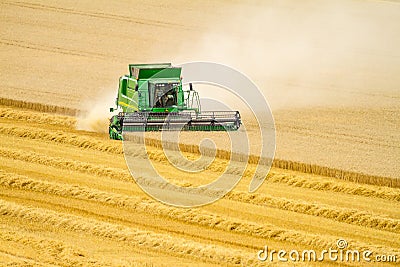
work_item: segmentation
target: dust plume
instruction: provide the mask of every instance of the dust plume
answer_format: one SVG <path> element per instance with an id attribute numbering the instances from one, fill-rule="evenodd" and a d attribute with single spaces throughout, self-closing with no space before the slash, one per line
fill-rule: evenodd
<path id="1" fill-rule="evenodd" d="M 115 106 L 116 91 L 108 91 L 94 99 L 89 99 L 84 101 L 81 109 L 82 111 L 77 117 L 76 129 L 102 133 L 107 133 L 108 131 L 109 119 L 111 115 L 109 111 L 110 108 Z"/>
<path id="2" fill-rule="evenodd" d="M 265 95 L 273 110 L 287 108 L 308 106 L 371 105 L 378 103 L 382 105 L 399 103 L 400 95 L 399 91 L 400 79 L 398 73 L 400 66 L 400 25 L 398 21 L 400 6 L 396 3 L 386 3 L 370 1 L 351 2 L 347 1 L 270 1 L 231 5 L 226 7 L 214 21 L 209 21 L 199 39 L 183 46 L 178 57 L 180 61 L 214 61 L 234 67 L 249 76 L 259 87 Z"/>

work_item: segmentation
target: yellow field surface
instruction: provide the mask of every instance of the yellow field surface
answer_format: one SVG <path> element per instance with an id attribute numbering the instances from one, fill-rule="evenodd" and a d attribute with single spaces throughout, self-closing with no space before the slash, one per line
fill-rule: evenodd
<path id="1" fill-rule="evenodd" d="M 120 142 L 108 140 L 108 135 L 74 130 L 74 117 L 49 114 L 8 106 L 0 106 L 0 196 L 0 264 L 47 265 L 99 265 L 103 266 L 160 265 L 262 265 L 268 264 L 257 260 L 257 252 L 266 245 L 271 249 L 299 250 L 310 249 L 320 250 L 335 247 L 337 238 L 345 239 L 352 249 L 369 249 L 378 254 L 396 255 L 400 259 L 400 189 L 349 182 L 338 179 L 277 168 L 273 168 L 261 188 L 254 195 L 247 192 L 251 171 L 255 167 L 250 165 L 238 186 L 221 200 L 200 208 L 183 209 L 164 205 L 150 198 L 137 186 L 127 170 Z M 148 146 L 149 155 L 155 167 L 163 173 L 169 173 L 172 182 L 186 186 L 203 184 L 219 174 L 226 163 L 226 159 L 216 158 L 202 175 L 188 176 L 176 171 L 157 148 Z M 169 194 L 178 194 L 161 184 L 153 184 Z M 197 156 L 185 151 L 188 158 Z M 337 265 L 326 260 L 326 264 Z"/>
<path id="2" fill-rule="evenodd" d="M 380 176 L 398 178 L 400 171 L 400 92 L 399 87 L 400 47 L 400 6 L 397 1 L 345 0 L 329 2 L 321 0 L 310 1 L 305 4 L 295 0 L 277 1 L 248 0 L 244 1 L 184 1 L 152 0 L 144 2 L 112 1 L 79 1 L 75 2 L 36 0 L 16 1 L 0 1 L 0 74 L 0 97 L 59 106 L 58 110 L 72 114 L 75 110 L 94 111 L 97 116 L 107 119 L 109 107 L 113 105 L 120 76 L 127 74 L 129 63 L 171 62 L 175 64 L 194 61 L 210 61 L 229 65 L 249 76 L 264 94 L 272 108 L 277 130 L 277 157 L 284 159 Z M 208 94 L 199 88 L 200 96 L 220 100 L 229 100 L 218 93 Z M 95 129 L 106 131 L 106 124 Z M 255 142 L 251 146 L 256 148 L 260 144 Z M 245 111 L 233 105 L 244 115 Z M 210 138 L 218 139 L 218 133 Z M 248 127 L 250 134 L 254 128 Z"/>
<path id="3" fill-rule="evenodd" d="M 296 1 L 240 0 L 190 1 L 178 0 L 118 1 L 0 0 L 0 266 L 313 266 L 397 266 L 400 262 L 400 25 L 400 5 L 398 0 L 380 0 Z M 201 98 L 218 100 L 241 113 L 250 147 L 249 163 L 239 184 L 219 201 L 197 208 L 181 208 L 165 205 L 145 194 L 135 181 L 141 181 L 164 196 L 209 199 L 219 192 L 208 189 L 195 196 L 187 189 L 209 183 L 225 172 L 228 178 L 237 179 L 243 162 L 231 161 L 227 133 L 213 132 L 199 133 L 185 132 L 180 135 L 180 153 L 198 167 L 213 156 L 197 146 L 204 137 L 217 143 L 216 158 L 201 173 L 187 173 L 173 167 L 169 160 L 179 161 L 177 148 L 167 155 L 159 140 L 159 133 L 149 133 L 145 141 L 147 153 L 136 152 L 140 144 L 133 143 L 128 151 L 120 141 L 110 141 L 107 132 L 110 107 L 114 105 L 119 77 L 127 73 L 129 63 L 171 62 L 175 64 L 195 61 L 218 62 L 235 68 L 255 82 L 268 101 L 274 117 L 276 129 L 276 153 L 271 170 L 260 188 L 254 193 L 247 192 L 259 159 L 259 125 L 255 124 L 249 109 L 234 96 L 196 86 Z M 323 250 L 338 249 L 338 239 L 347 241 L 346 251 L 371 251 L 370 261 L 331 261 L 326 254 L 323 262 L 304 260 L 283 262 L 278 260 L 277 251 L 305 251 L 315 250 L 318 258 Z M 152 180 L 150 169 L 141 165 L 148 158 L 160 175 L 181 188 Z M 138 177 L 132 177 L 125 160 L 128 154 L 139 169 Z M 266 245 L 273 257 L 261 262 L 256 256 Z M 249 105 L 256 110 L 261 102 Z"/>

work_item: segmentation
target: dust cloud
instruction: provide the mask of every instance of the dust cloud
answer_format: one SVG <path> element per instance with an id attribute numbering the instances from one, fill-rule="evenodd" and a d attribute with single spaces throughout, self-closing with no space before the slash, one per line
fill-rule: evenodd
<path id="1" fill-rule="evenodd" d="M 168 55 L 168 61 L 172 61 L 176 64 L 195 61 L 210 61 L 228 65 L 244 73 L 256 83 L 267 99 L 273 112 L 290 108 L 315 107 L 342 107 L 399 106 L 400 98 L 400 22 L 400 4 L 396 2 L 358 1 L 303 1 L 287 0 L 285 1 L 250 1 L 250 3 L 227 3 L 225 7 L 211 15 L 205 14 L 204 18 L 192 32 L 182 37 L 182 44 L 174 55 Z M 110 116 L 109 109 L 113 104 L 116 92 L 112 91 L 108 95 L 83 106 L 92 108 L 78 120 L 78 129 L 92 130 L 104 132 Z M 222 90 L 198 88 L 202 99 L 223 99 L 225 104 L 235 110 L 246 109 L 239 98 Z M 257 104 L 251 105 L 251 109 L 257 109 Z M 243 87 L 243 94 L 249 93 Z M 154 58 L 154 63 L 161 58 Z M 205 105 L 204 110 L 210 109 Z"/>
<path id="2" fill-rule="evenodd" d="M 76 130 L 83 130 L 102 133 L 108 133 L 109 118 L 111 117 L 111 113 L 109 111 L 110 107 L 115 107 L 116 91 L 106 91 L 106 92 L 93 99 L 88 99 L 83 102 L 81 107 L 82 112 L 77 116 Z"/>
<path id="3" fill-rule="evenodd" d="M 273 110 L 296 107 L 313 106 L 373 105 L 377 103 L 385 105 L 400 101 L 400 72 L 400 22 L 400 4 L 390 2 L 386 3 L 370 1 L 349 2 L 342 1 L 266 1 L 247 5 L 227 6 L 216 21 L 210 21 L 200 39 L 182 46 L 178 57 L 181 62 L 194 61 L 213 61 L 231 66 L 249 76 L 260 88 L 268 100 Z M 205 92 L 205 97 L 217 97 L 211 92 Z M 242 92 L 247 93 L 245 87 Z"/>

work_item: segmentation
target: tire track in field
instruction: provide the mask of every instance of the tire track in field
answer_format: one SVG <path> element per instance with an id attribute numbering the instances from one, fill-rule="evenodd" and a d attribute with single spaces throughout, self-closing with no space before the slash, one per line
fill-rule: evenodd
<path id="1" fill-rule="evenodd" d="M 338 239 L 334 237 L 303 233 L 302 231 L 288 230 L 269 224 L 260 224 L 218 215 L 210 212 L 201 211 L 200 209 L 182 209 L 164 205 L 154 201 L 141 197 L 135 197 L 106 192 L 86 187 L 80 186 L 65 185 L 53 182 L 45 182 L 6 172 L 0 170 L 0 185 L 12 188 L 56 195 L 64 197 L 93 201 L 105 204 L 115 205 L 120 208 L 129 209 L 136 212 L 166 217 L 184 223 L 188 223 L 229 232 L 287 242 L 304 245 L 312 245 L 320 247 L 326 247 L 332 245 Z M 352 246 L 357 244 L 357 241 L 352 241 Z M 393 248 L 383 248 L 393 252 Z"/>
<path id="2" fill-rule="evenodd" d="M 111 58 L 118 59 L 118 57 L 110 55 L 107 55 L 99 53 L 84 51 L 68 49 L 61 47 L 45 45 L 41 44 L 37 44 L 30 42 L 19 40 L 12 40 L 0 38 L 0 44 L 17 47 L 35 50 L 55 53 L 73 56 L 77 56 L 84 57 L 102 59 L 107 59 L 109 60 Z"/>
<path id="3" fill-rule="evenodd" d="M 166 253 L 182 257 L 189 257 L 204 262 L 214 262 L 216 263 L 223 262 L 234 265 L 261 265 L 253 254 L 242 251 L 237 249 L 233 250 L 220 246 L 205 244 L 181 238 L 174 238 L 166 234 L 155 233 L 151 231 L 145 231 L 130 227 L 108 223 L 101 221 L 63 213 L 51 211 L 39 208 L 34 208 L 25 206 L 2 200 L 0 200 L 0 213 L 4 216 L 30 221 L 35 223 L 80 233 L 90 234 L 95 236 L 125 243 L 146 249 L 150 249 L 162 253 Z"/>
<path id="4" fill-rule="evenodd" d="M 71 14 L 80 16 L 97 18 L 110 20 L 119 21 L 148 26 L 163 27 L 173 27 L 186 28 L 184 25 L 175 23 L 161 21 L 159 20 L 154 20 L 139 18 L 141 19 L 134 19 L 130 17 L 126 17 L 121 15 L 117 15 L 110 13 L 89 11 L 85 11 L 69 8 L 48 5 L 40 4 L 25 2 L 9 2 L 4 4 L 15 6 L 23 8 L 27 8 L 35 10 L 41 10 L 54 12 L 59 13 Z"/>
<path id="5" fill-rule="evenodd" d="M 261 194 L 251 194 L 244 192 L 233 190 L 224 197 L 226 199 L 258 205 L 272 207 L 293 212 L 331 219 L 337 221 L 391 232 L 400 233 L 400 220 L 384 217 L 356 209 L 349 209 L 302 201 L 297 201 L 284 198 L 273 197 L 269 195 Z M 68 160 L 60 157 L 51 157 L 43 154 L 32 152 L 28 152 L 20 150 L 0 148 L 0 156 L 12 159 L 17 159 L 22 161 L 60 168 L 66 170 L 76 171 L 87 174 L 93 174 L 97 176 L 102 176 L 134 183 L 128 170 L 107 167 L 95 164 L 72 160 Z M 174 190 L 174 187 L 168 187 L 167 184 L 153 184 L 153 186 L 170 190 Z M 177 180 L 173 180 L 175 184 L 185 185 L 187 183 Z M 218 192 L 209 192 L 203 191 L 204 194 L 213 196 Z"/>
<path id="6" fill-rule="evenodd" d="M 283 183 L 293 187 L 308 188 L 313 190 L 324 191 L 338 192 L 346 194 L 380 198 L 389 200 L 400 201 L 400 193 L 398 188 L 392 188 L 375 186 L 358 184 L 351 184 L 339 181 L 327 181 L 320 178 L 304 178 L 294 175 L 283 174 L 271 172 L 272 175 L 267 177 L 266 181 L 276 183 Z M 9 135 L 36 140 L 40 140 L 70 145 L 83 149 L 93 149 L 99 151 L 115 154 L 122 154 L 123 149 L 121 142 L 110 141 L 102 139 L 61 131 L 53 132 L 42 130 L 32 127 L 20 127 L 4 125 L 0 123 L 0 134 Z M 162 160 L 165 158 L 158 153 L 153 153 L 154 157 L 149 156 L 153 160 Z M 216 171 L 219 171 L 218 166 Z"/>

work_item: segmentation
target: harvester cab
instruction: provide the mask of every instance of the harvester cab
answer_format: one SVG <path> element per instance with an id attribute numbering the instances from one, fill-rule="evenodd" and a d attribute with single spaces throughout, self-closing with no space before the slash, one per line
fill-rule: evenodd
<path id="1" fill-rule="evenodd" d="M 159 131 L 163 130 L 176 131 L 231 131 L 238 130 L 241 124 L 240 112 L 236 111 L 202 111 L 199 95 L 193 88 L 191 83 L 188 89 L 184 90 L 182 82 L 181 71 L 181 67 L 174 67 L 169 63 L 162 63 L 160 64 L 133 64 L 129 65 L 130 74 L 122 76 L 119 81 L 119 87 L 116 102 L 116 108 L 110 108 L 110 112 L 118 111 L 118 115 L 113 115 L 110 120 L 109 133 L 111 139 L 123 140 L 122 132 L 139 131 Z"/>

